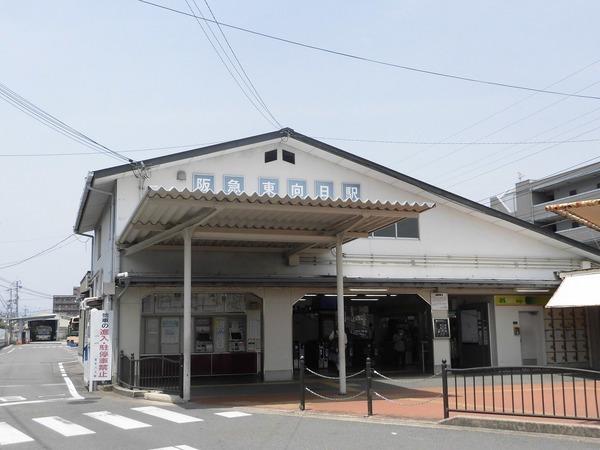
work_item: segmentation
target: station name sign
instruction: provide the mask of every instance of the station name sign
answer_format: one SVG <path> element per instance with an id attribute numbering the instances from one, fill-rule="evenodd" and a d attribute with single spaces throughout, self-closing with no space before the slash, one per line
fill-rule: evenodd
<path id="1" fill-rule="evenodd" d="M 315 180 L 314 183 L 310 183 L 305 179 L 291 178 L 283 180 L 277 177 L 260 176 L 258 179 L 258 187 L 256 191 L 259 195 L 299 197 L 303 198 L 308 197 L 327 199 L 333 199 L 337 196 L 345 200 L 351 200 L 355 201 L 361 199 L 361 187 L 360 183 L 341 183 L 339 187 L 339 195 L 336 191 L 336 187 L 334 181 L 322 180 Z M 221 189 L 216 188 L 216 177 L 212 174 L 193 174 L 192 179 L 192 189 L 204 192 L 213 192 L 222 191 L 226 194 L 240 194 L 248 191 L 245 177 L 237 175 L 223 175 L 222 180 Z"/>

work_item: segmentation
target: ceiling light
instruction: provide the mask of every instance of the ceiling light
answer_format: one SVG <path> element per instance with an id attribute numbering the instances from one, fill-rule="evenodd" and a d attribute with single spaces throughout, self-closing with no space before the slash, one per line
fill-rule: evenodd
<path id="1" fill-rule="evenodd" d="M 521 293 L 548 293 L 549 291 L 549 289 L 543 289 L 523 288 L 518 288 L 514 291 Z"/>
<path id="2" fill-rule="evenodd" d="M 350 288 L 349 290 L 353 292 L 386 292 L 389 290 L 386 288 Z"/>
<path id="3" fill-rule="evenodd" d="M 351 301 L 355 301 L 372 302 L 376 302 L 380 300 L 379 298 L 352 298 Z"/>

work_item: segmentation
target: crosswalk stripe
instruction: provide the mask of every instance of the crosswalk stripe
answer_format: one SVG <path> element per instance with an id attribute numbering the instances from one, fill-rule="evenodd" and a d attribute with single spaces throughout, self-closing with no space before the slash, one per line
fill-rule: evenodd
<path id="1" fill-rule="evenodd" d="M 96 412 L 83 413 L 85 415 L 104 422 L 125 430 L 135 429 L 140 428 L 151 427 L 151 425 L 120 415 L 112 413 L 108 411 L 100 411 Z"/>
<path id="2" fill-rule="evenodd" d="M 136 411 L 156 417 L 180 424 L 184 423 L 199 422 L 204 420 L 202 419 L 183 414 L 178 412 L 172 411 L 157 407 L 153 406 L 149 406 L 147 407 L 140 407 L 132 408 L 132 410 Z"/>
<path id="3" fill-rule="evenodd" d="M 41 424 L 62 435 L 68 437 L 81 435 L 94 434 L 95 432 L 89 429 L 69 421 L 58 416 L 48 416 L 50 417 L 33 418 L 34 421 Z"/>
<path id="4" fill-rule="evenodd" d="M 250 416 L 251 414 L 238 411 L 229 411 L 225 412 L 215 413 L 215 415 L 217 415 L 228 418 L 236 418 L 241 417 Z"/>
<path id="5" fill-rule="evenodd" d="M 23 433 L 5 422 L 0 422 L 0 445 L 6 445 L 33 441 L 34 439 Z"/>
<path id="6" fill-rule="evenodd" d="M 172 446 L 159 448 L 153 449 L 151 450 L 197 450 L 197 449 L 187 445 L 179 445 L 175 446 Z"/>

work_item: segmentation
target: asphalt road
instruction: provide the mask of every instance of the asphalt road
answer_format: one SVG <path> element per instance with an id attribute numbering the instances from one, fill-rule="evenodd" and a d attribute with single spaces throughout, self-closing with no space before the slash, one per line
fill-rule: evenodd
<path id="1" fill-rule="evenodd" d="M 199 405 L 184 407 L 124 397 L 111 393 L 86 393 L 78 376 L 81 370 L 74 351 L 63 344 L 46 343 L 4 348 L 0 353 L 0 445 L 10 449 L 176 449 L 182 450 L 205 449 L 364 449 L 368 448 L 421 449 L 457 449 L 464 450 L 486 448 L 521 449 L 596 449 L 600 447 L 600 440 L 535 435 L 522 433 L 450 428 L 431 424 L 415 425 L 397 423 L 388 424 L 357 420 L 344 420 L 284 414 L 262 413 L 241 408 L 223 409 L 203 408 Z"/>

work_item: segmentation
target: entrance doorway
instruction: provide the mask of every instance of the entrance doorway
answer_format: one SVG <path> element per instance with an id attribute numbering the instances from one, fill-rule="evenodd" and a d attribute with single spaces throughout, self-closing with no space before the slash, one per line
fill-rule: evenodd
<path id="1" fill-rule="evenodd" d="M 347 338 L 346 359 L 349 372 L 364 368 L 366 357 L 370 356 L 377 370 L 397 371 L 405 373 L 431 373 L 433 369 L 431 314 L 429 305 L 417 295 L 364 293 L 359 294 L 345 294 L 345 330 Z M 304 354 L 306 366 L 313 370 L 336 372 L 337 346 L 336 330 L 337 298 L 335 294 L 309 294 L 294 305 L 293 322 L 294 358 L 294 368 L 298 368 L 298 357 Z"/>
<path id="2" fill-rule="evenodd" d="M 540 318 L 537 311 L 519 311 L 520 341 L 522 365 L 541 365 L 542 363 L 539 358 L 542 339 L 541 333 Z"/>
<path id="3" fill-rule="evenodd" d="M 451 341 L 452 366 L 458 368 L 482 367 L 491 365 L 489 329 L 489 303 L 484 298 L 450 297 Z"/>

